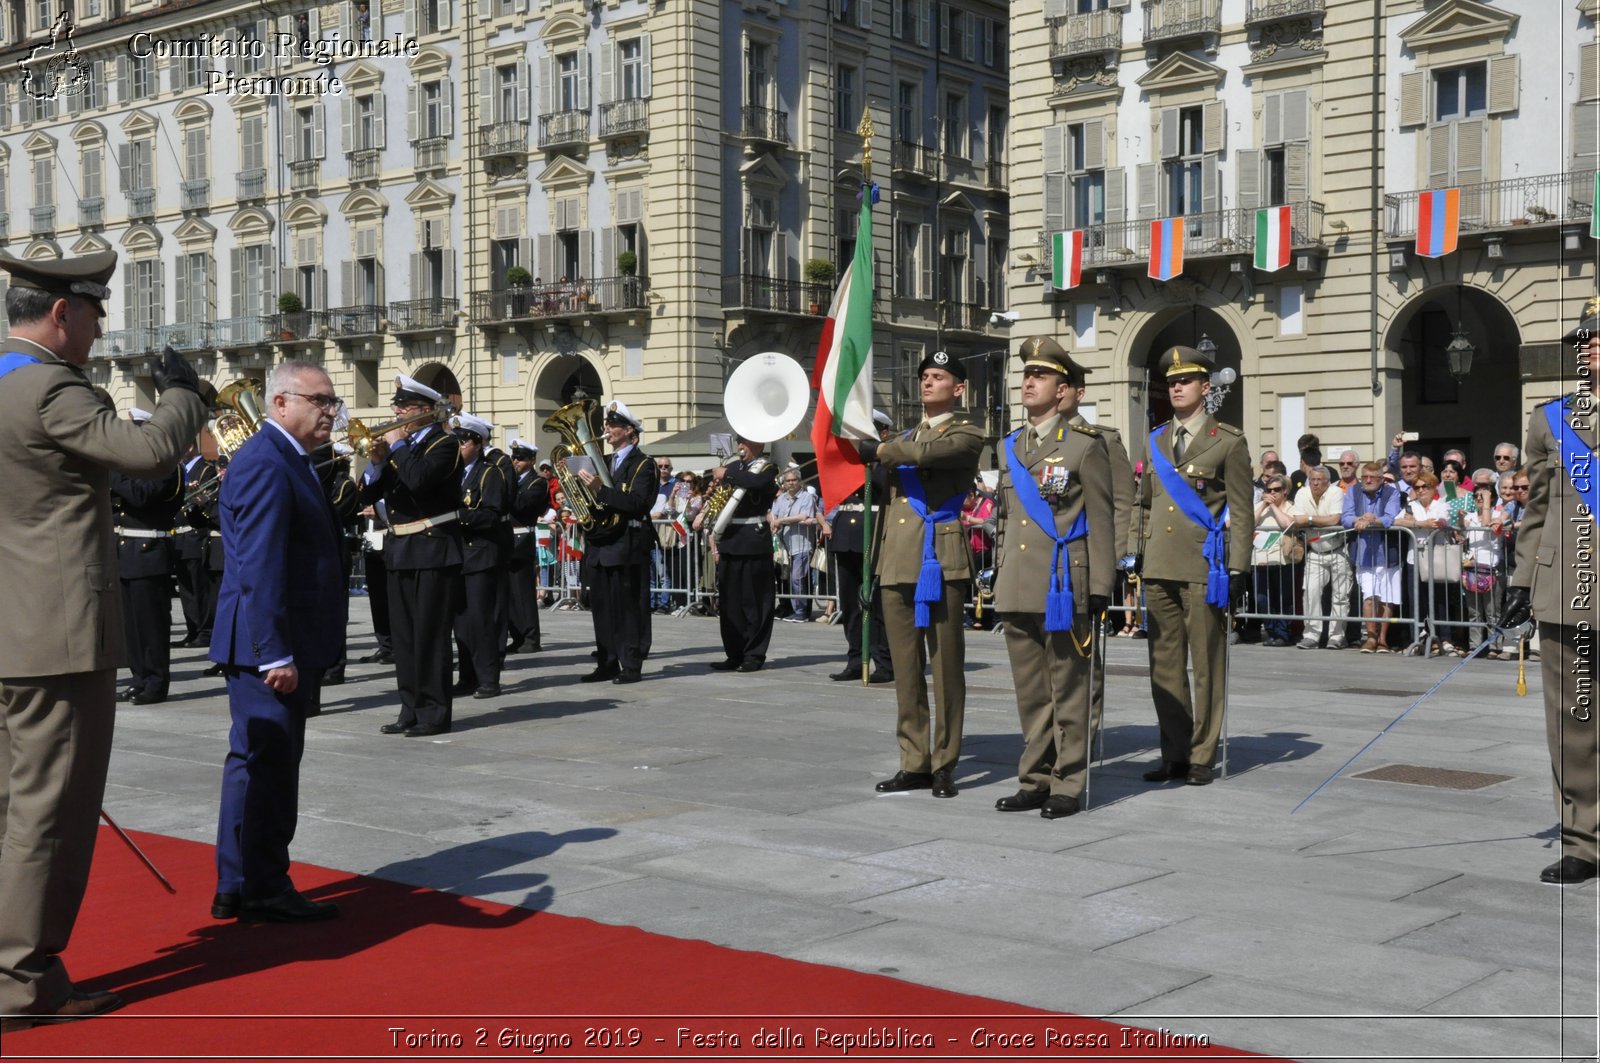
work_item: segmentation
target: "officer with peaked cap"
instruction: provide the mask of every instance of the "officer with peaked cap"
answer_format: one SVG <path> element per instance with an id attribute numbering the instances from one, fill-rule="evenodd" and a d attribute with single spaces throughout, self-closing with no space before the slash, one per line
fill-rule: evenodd
<path id="1" fill-rule="evenodd" d="M 822 532 L 838 586 L 838 600 L 846 641 L 846 663 L 841 670 L 828 676 L 833 681 L 859 681 L 862 677 L 862 627 L 863 609 L 861 595 L 867 552 L 865 498 L 865 488 L 859 488 L 823 517 Z M 880 586 L 873 580 L 868 610 L 869 654 L 872 667 L 868 682 L 875 684 L 894 683 L 894 671 L 883 621 Z M 881 521 L 892 470 L 882 464 L 872 468 L 873 526 L 875 530 Z M 892 437 L 892 419 L 881 410 L 874 409 L 871 414 L 881 443 Z"/>
<path id="2" fill-rule="evenodd" d="M 394 428 L 372 445 L 360 495 L 363 506 L 383 501 L 390 525 L 382 555 L 388 581 L 391 636 L 401 706 L 396 720 L 379 728 L 383 733 L 427 737 L 449 732 L 452 722 L 451 648 L 452 600 L 462 561 L 459 523 L 461 452 L 457 438 L 435 420 L 423 418 L 416 423 Z M 397 418 L 420 416 L 439 410 L 443 395 L 402 373 L 390 406 Z"/>
<path id="3" fill-rule="evenodd" d="M 655 463 L 638 446 L 642 423 L 622 401 L 614 400 L 607 404 L 602 429 L 611 452 L 607 480 L 584 468 L 577 474 L 598 503 L 597 516 L 614 515 L 614 520 L 587 530 L 582 568 L 591 591 L 592 613 L 599 656 L 595 670 L 581 678 L 587 683 L 610 679 L 619 685 L 638 682 L 651 645 L 651 619 L 648 604 L 650 548 L 655 541 L 648 515 L 658 493 Z"/>
<path id="4" fill-rule="evenodd" d="M 1002 616 L 1024 745 L 1019 767 L 1019 791 L 996 802 L 997 811 L 1039 810 L 1042 818 L 1053 819 L 1078 813 L 1087 780 L 1092 692 L 1089 685 L 1093 628 L 1105 610 L 1113 586 L 1117 551 L 1110 461 L 1104 444 L 1093 425 L 1071 425 L 1059 409 L 1084 372 L 1055 341 L 1040 336 L 1023 343 L 1021 400 L 1029 422 L 1002 441 L 997 513 L 995 605 Z"/>
<path id="5" fill-rule="evenodd" d="M 539 447 L 519 437 L 509 443 L 515 478 L 511 486 L 511 517 L 513 540 L 508 567 L 508 609 L 509 641 L 507 653 L 537 652 L 542 649 L 538 597 L 539 554 L 538 549 L 538 523 L 550 507 L 549 482 L 535 467 Z"/>
<path id="6" fill-rule="evenodd" d="M 1253 539 L 1251 469 L 1248 446 L 1240 429 L 1217 421 L 1203 405 L 1215 366 L 1209 356 L 1191 347 L 1173 346 L 1161 356 L 1156 373 L 1165 381 L 1174 417 L 1150 435 L 1149 468 L 1140 485 L 1128 547 L 1135 571 L 1142 572 L 1146 599 L 1152 691 L 1160 730 L 1162 761 L 1143 775 L 1147 781 L 1183 780 L 1193 786 L 1210 783 L 1227 701 L 1226 641 L 1229 610 L 1243 595 Z M 1188 671 L 1190 647 L 1194 655 L 1192 694 Z"/>
<path id="7" fill-rule="evenodd" d="M 173 352 L 151 362 L 160 399 L 149 422 L 131 424 L 97 396 L 83 369 L 99 330 L 117 256 L 110 251 L 80 258 L 24 261 L 0 254 L 0 268 L 12 274 L 4 301 L 11 334 L 0 343 L 0 447 L 8 456 L 5 505 L 0 507 L 0 581 L 10 601 L 41 607 L 0 610 L 0 745 L 9 750 L 0 778 L 0 894 L 5 906 L 0 939 L 0 1033 L 98 1014 L 122 1003 L 114 994 L 88 991 L 74 983 L 60 957 L 69 940 L 87 884 L 112 743 L 116 669 L 124 658 L 109 487 L 111 473 L 150 478 L 174 470 L 206 417 L 194 370 Z"/>
<path id="8" fill-rule="evenodd" d="M 896 467 L 879 532 L 875 576 L 881 588 L 886 630 L 896 679 L 899 771 L 876 785 L 878 793 L 930 789 L 936 798 L 953 798 L 958 792 L 954 776 L 960 753 L 964 723 L 964 612 L 967 589 L 975 573 L 969 543 L 958 517 L 975 478 L 984 439 L 982 431 L 954 411 L 966 387 L 966 370 L 961 361 L 940 350 L 925 356 L 918 368 L 924 419 L 897 439 L 859 443 L 862 459 Z M 931 661 L 937 714 L 930 709 L 923 660 Z"/>
<path id="9" fill-rule="evenodd" d="M 1503 628 L 1517 628 L 1532 616 L 1538 624 L 1546 729 L 1561 836 L 1561 857 L 1540 872 L 1542 882 L 1565 885 L 1587 881 L 1600 871 L 1600 729 L 1594 693 L 1595 632 L 1600 626 L 1597 592 L 1595 514 L 1600 511 L 1600 493 L 1596 487 L 1597 414 L 1600 409 L 1595 390 L 1600 377 L 1600 297 L 1586 302 L 1575 327 L 1564 336 L 1566 365 L 1562 375 L 1573 383 L 1567 393 L 1538 405 L 1530 416 L 1524 451 L 1530 490 L 1516 543 L 1516 561 L 1499 623 Z"/>
<path id="10" fill-rule="evenodd" d="M 459 676 L 452 693 L 486 699 L 498 696 L 504 636 L 498 622 L 503 615 L 502 556 L 512 499 L 511 488 L 500 465 L 486 455 L 486 441 L 494 428 L 486 419 L 464 412 L 455 418 L 455 434 L 460 444 L 462 464 L 459 520 L 462 530 L 462 566 L 454 620 Z"/>

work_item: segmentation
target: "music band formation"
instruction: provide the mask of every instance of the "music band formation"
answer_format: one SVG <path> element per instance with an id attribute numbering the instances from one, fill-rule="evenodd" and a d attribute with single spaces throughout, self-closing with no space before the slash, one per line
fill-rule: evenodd
<path id="1" fill-rule="evenodd" d="M 117 260 L 111 253 L 32 263 L 0 256 L 12 279 L 6 307 L 12 333 L 0 358 L 0 447 L 19 455 L 0 529 L 0 571 L 16 599 L 46 606 L 0 620 L 0 749 L 8 749 L 0 806 L 0 1009 L 9 1030 L 103 1013 L 121 1001 L 74 985 L 61 961 L 86 885 L 111 747 L 115 700 L 154 705 L 168 696 L 170 580 L 180 587 L 187 645 L 202 645 L 227 688 L 232 722 L 218 820 L 215 918 L 288 923 L 337 917 L 336 906 L 300 895 L 288 876 L 306 719 L 318 712 L 322 687 L 343 681 L 348 584 L 355 548 L 364 549 L 379 660 L 394 662 L 399 707 L 382 734 L 421 738 L 449 733 L 455 696 L 497 697 L 506 653 L 540 650 L 537 524 L 553 505 L 569 510 L 583 531 L 582 577 L 595 627 L 594 666 L 583 682 L 640 683 L 651 651 L 650 566 L 658 471 L 641 444 L 642 424 L 623 402 L 577 399 L 544 422 L 562 440 L 542 473 L 536 447 L 519 438 L 496 450 L 493 426 L 415 379 L 398 377 L 391 421 L 370 428 L 354 420 L 335 444 L 342 406 L 321 366 L 293 361 L 273 367 L 262 390 L 236 384 L 214 393 L 173 350 L 151 360 L 159 403 L 124 421 L 83 372 Z M 1141 578 L 1147 600 L 1149 664 L 1161 753 L 1143 779 L 1201 786 L 1214 780 L 1227 703 L 1229 613 L 1244 593 L 1251 558 L 1252 508 L 1250 453 L 1242 431 L 1209 414 L 1210 356 L 1180 345 L 1158 355 L 1174 416 L 1148 439 L 1149 472 L 1134 489 L 1127 447 L 1116 431 L 1088 423 L 1079 411 L 1089 372 L 1048 336 L 1020 344 L 1022 427 L 1000 440 L 993 604 L 1002 617 L 1023 742 L 1018 789 L 995 808 L 1058 820 L 1086 808 L 1091 741 L 1103 711 L 1104 659 L 1097 633 L 1120 569 Z M 936 351 L 918 366 L 922 419 L 898 432 L 878 413 L 879 438 L 855 444 L 872 482 L 828 514 L 848 651 L 839 679 L 865 678 L 864 657 L 895 687 L 898 770 L 875 789 L 955 798 L 965 707 L 963 612 L 975 570 L 960 511 L 989 440 L 959 413 L 967 384 L 963 363 Z M 1534 410 L 1527 435 L 1531 490 L 1501 627 L 1536 617 L 1563 856 L 1540 876 L 1563 885 L 1595 876 L 1600 828 L 1593 690 L 1594 373 L 1600 370 L 1600 302 L 1591 303 L 1570 335 L 1579 389 Z M 777 430 L 736 426 L 736 453 L 715 469 L 704 519 L 715 540 L 722 673 L 756 673 L 766 665 L 777 597 L 769 516 L 780 487 L 767 447 L 799 423 Z M 220 460 L 199 453 L 201 426 L 209 425 Z M 352 479 L 351 457 L 370 463 Z M 132 678 L 116 690 L 119 664 Z"/>

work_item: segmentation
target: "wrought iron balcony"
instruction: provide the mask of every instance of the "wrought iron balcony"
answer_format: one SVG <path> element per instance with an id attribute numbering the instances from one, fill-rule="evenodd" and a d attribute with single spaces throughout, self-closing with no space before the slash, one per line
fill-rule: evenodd
<path id="1" fill-rule="evenodd" d="M 584 144 L 589 141 L 590 113 L 586 110 L 572 110 L 539 116 L 538 144 L 540 148 L 552 148 Z"/>
<path id="2" fill-rule="evenodd" d="M 1189 261 L 1254 255 L 1257 208 L 1246 207 L 1184 216 L 1184 260 Z M 1128 269 L 1143 273 L 1148 267 L 1152 218 L 1084 227 L 1083 266 L 1107 269 Z M 1300 249 L 1321 247 L 1323 205 L 1318 201 L 1302 200 L 1291 205 L 1291 247 Z M 1039 270 L 1047 274 L 1051 267 L 1050 234 L 1041 232 L 1038 245 Z"/>
<path id="3" fill-rule="evenodd" d="M 1596 172 L 1593 168 L 1570 172 L 1542 175 L 1461 186 L 1459 214 L 1461 230 L 1465 233 L 1543 226 L 1582 224 L 1586 229 L 1592 220 Z M 1420 191 L 1385 195 L 1385 235 L 1391 238 L 1411 237 L 1417 233 Z"/>
<path id="4" fill-rule="evenodd" d="M 1122 11 L 1101 10 L 1084 13 L 1075 13 L 1049 20 L 1052 58 L 1072 58 L 1089 55 L 1119 52 L 1122 38 Z"/>
<path id="5" fill-rule="evenodd" d="M 159 326 L 154 330 L 156 347 L 163 349 L 168 346 L 180 351 L 197 351 L 209 349 L 214 346 L 212 339 L 212 324 L 208 322 L 192 322 L 188 323 Z"/>
<path id="6" fill-rule="evenodd" d="M 809 282 L 744 274 L 724 275 L 722 304 L 724 310 L 799 315 L 824 313 L 831 300 L 833 293 L 829 285 L 814 284 Z"/>
<path id="7" fill-rule="evenodd" d="M 92 341 L 88 357 L 92 361 L 109 359 L 111 355 L 107 336 L 101 336 Z"/>
<path id="8" fill-rule="evenodd" d="M 86 228 L 104 226 L 104 198 L 97 196 L 80 200 L 78 206 L 79 226 Z"/>
<path id="9" fill-rule="evenodd" d="M 427 137 L 414 143 L 414 169 L 419 172 L 438 171 L 445 169 L 448 161 L 448 139 L 444 137 Z"/>
<path id="10" fill-rule="evenodd" d="M 786 145 L 790 142 L 787 125 L 788 116 L 787 112 L 753 105 L 747 105 L 742 108 L 742 135 L 748 139 L 778 145 Z"/>
<path id="11" fill-rule="evenodd" d="M 146 220 L 153 219 L 155 215 L 155 192 L 153 188 L 130 189 L 125 193 L 127 202 L 128 216 L 130 220 Z"/>
<path id="12" fill-rule="evenodd" d="M 381 174 L 381 162 L 380 151 L 369 148 L 352 151 L 346 154 L 350 182 L 377 182 Z"/>
<path id="13" fill-rule="evenodd" d="M 1245 23 L 1247 28 L 1292 18 L 1325 14 L 1327 0 L 1247 0 Z"/>
<path id="14" fill-rule="evenodd" d="M 276 335 L 270 315 L 245 315 L 221 319 L 212 324 L 212 336 L 214 345 L 220 349 L 225 349 L 263 345 Z"/>
<path id="15" fill-rule="evenodd" d="M 496 123 L 484 126 L 480 131 L 480 157 L 488 159 L 501 156 L 526 154 L 528 147 L 528 123 L 519 121 Z"/>
<path id="16" fill-rule="evenodd" d="M 204 211 L 209 209 L 210 203 L 210 180 L 205 178 L 184 180 L 180 185 L 181 208 L 185 211 Z"/>
<path id="17" fill-rule="evenodd" d="M 986 173 L 982 164 L 962 156 L 943 152 L 941 159 L 943 178 L 945 182 L 980 188 L 986 187 Z"/>
<path id="18" fill-rule="evenodd" d="M 54 235 L 56 228 L 56 208 L 52 206 L 35 206 L 30 209 L 30 233 L 35 236 L 43 236 Z"/>
<path id="19" fill-rule="evenodd" d="M 290 191 L 295 192 L 307 192 L 316 191 L 320 183 L 320 159 L 294 161 L 289 164 L 290 176 Z"/>
<path id="20" fill-rule="evenodd" d="M 896 176 L 910 176 L 932 181 L 937 175 L 937 156 L 932 150 L 923 145 L 901 140 L 894 140 L 891 145 L 891 171 Z"/>
<path id="21" fill-rule="evenodd" d="M 106 334 L 105 338 L 110 357 L 114 359 L 137 358 L 158 351 L 157 330 L 153 328 L 135 327 L 116 330 Z"/>
<path id="22" fill-rule="evenodd" d="M 329 333 L 334 339 L 345 338 L 367 337 L 380 334 L 380 324 L 384 319 L 382 305 L 368 304 L 332 308 L 325 313 Z"/>
<path id="23" fill-rule="evenodd" d="M 628 99 L 600 105 L 599 137 L 603 138 L 636 135 L 647 131 L 649 126 L 649 108 L 647 99 Z"/>
<path id="24" fill-rule="evenodd" d="M 943 328 L 951 331 L 981 333 L 985 333 L 989 322 L 990 311 L 982 305 L 975 303 L 946 301 L 940 306 L 940 316 Z"/>
<path id="25" fill-rule="evenodd" d="M 1209 37 L 1213 43 L 1221 31 L 1221 0 L 1145 0 L 1143 41 L 1147 45 L 1175 42 L 1198 37 Z"/>
<path id="26" fill-rule="evenodd" d="M 454 329 L 460 300 L 452 298 L 427 298 L 389 303 L 390 330 L 396 334 Z"/>
<path id="27" fill-rule="evenodd" d="M 997 160 L 989 160 L 986 167 L 988 187 L 996 191 L 1008 193 L 1008 163 Z"/>
<path id="28" fill-rule="evenodd" d="M 474 324 L 480 326 L 586 316 L 598 313 L 640 310 L 647 306 L 648 278 L 634 276 L 616 276 L 603 278 L 587 278 L 571 282 L 558 282 L 472 293 L 471 318 Z"/>
<path id="29" fill-rule="evenodd" d="M 273 338 L 280 342 L 289 343 L 312 342 L 323 340 L 328 332 L 328 315 L 326 311 L 308 310 L 300 310 L 295 312 L 272 315 Z"/>
<path id="30" fill-rule="evenodd" d="M 261 201 L 265 199 L 266 189 L 266 170 L 262 168 L 255 168 L 241 171 L 236 176 L 236 197 L 240 202 Z"/>

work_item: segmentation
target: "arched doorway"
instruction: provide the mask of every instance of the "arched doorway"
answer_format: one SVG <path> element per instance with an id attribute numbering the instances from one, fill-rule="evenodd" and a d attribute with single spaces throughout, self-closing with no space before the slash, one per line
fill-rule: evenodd
<path id="1" fill-rule="evenodd" d="M 1164 378 L 1157 373 L 1161 356 L 1171 347 L 1180 345 L 1198 348 L 1205 342 L 1214 346 L 1217 369 L 1232 368 L 1237 380 L 1222 397 L 1215 416 L 1223 422 L 1243 426 L 1245 380 L 1243 375 L 1241 346 L 1231 327 L 1218 313 L 1203 307 L 1195 306 L 1177 309 L 1153 319 L 1137 337 L 1132 362 L 1135 380 L 1143 371 L 1142 404 L 1133 423 L 1143 424 L 1145 433 L 1170 419 L 1171 410 Z M 1135 394 L 1135 403 L 1140 405 L 1140 394 Z"/>
<path id="2" fill-rule="evenodd" d="M 1393 320 L 1386 345 L 1392 360 L 1400 365 L 1400 425 L 1379 426 L 1379 438 L 1385 440 L 1398 431 L 1417 432 L 1419 439 L 1412 447 L 1438 463 L 1447 450 L 1464 450 L 1472 468 L 1489 467 L 1493 446 L 1502 441 L 1521 442 L 1520 333 L 1513 315 L 1491 294 L 1466 286 L 1452 286 L 1424 291 Z M 1463 373 L 1459 359 L 1453 370 L 1448 349 L 1453 341 L 1471 345 L 1470 369 Z"/>
<path id="3" fill-rule="evenodd" d="M 442 363 L 430 362 L 421 366 L 411 375 L 417 382 L 438 392 L 459 410 L 462 403 L 462 388 L 452 371 Z"/>
<path id="4" fill-rule="evenodd" d="M 524 435 L 532 439 L 546 454 L 551 445 L 562 440 L 557 436 L 544 431 L 543 422 L 559 408 L 575 401 L 580 391 L 588 399 L 599 401 L 604 400 L 604 384 L 597 369 L 588 359 L 578 355 L 564 355 L 552 359 L 538 376 L 533 394 L 534 423 L 537 427 L 537 434 L 525 430 Z"/>

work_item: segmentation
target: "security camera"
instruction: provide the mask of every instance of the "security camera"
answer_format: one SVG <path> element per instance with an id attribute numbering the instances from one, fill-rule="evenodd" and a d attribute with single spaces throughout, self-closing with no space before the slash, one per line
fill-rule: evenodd
<path id="1" fill-rule="evenodd" d="M 1013 311 L 997 312 L 991 313 L 989 323 L 993 326 L 1011 325 L 1020 319 L 1020 311 L 1011 310 Z"/>

